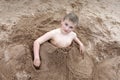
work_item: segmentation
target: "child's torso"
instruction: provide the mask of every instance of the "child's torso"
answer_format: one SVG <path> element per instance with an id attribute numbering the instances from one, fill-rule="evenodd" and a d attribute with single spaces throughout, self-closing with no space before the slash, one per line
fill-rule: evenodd
<path id="1" fill-rule="evenodd" d="M 64 47 L 68 47 L 72 42 L 74 38 L 74 37 L 73 33 L 70 33 L 66 35 L 62 34 L 61 35 L 60 29 L 56 29 L 55 32 L 56 30 L 55 34 L 56 33 L 53 37 L 50 42 L 54 45 L 61 48 Z"/>

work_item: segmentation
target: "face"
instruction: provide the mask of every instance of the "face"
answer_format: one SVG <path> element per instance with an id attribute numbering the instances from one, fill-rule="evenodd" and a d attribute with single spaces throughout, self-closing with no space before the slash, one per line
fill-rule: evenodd
<path id="1" fill-rule="evenodd" d="M 75 24 L 69 20 L 68 19 L 61 21 L 62 26 L 61 27 L 61 28 L 65 33 L 69 33 L 75 29 L 76 24 Z"/>

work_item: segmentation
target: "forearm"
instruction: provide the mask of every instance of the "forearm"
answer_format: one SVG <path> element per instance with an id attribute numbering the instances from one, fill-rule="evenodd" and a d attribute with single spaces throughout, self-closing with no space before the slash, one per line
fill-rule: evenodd
<path id="1" fill-rule="evenodd" d="M 34 59 L 40 59 L 39 54 L 40 45 L 38 41 L 35 41 L 34 44 Z"/>
<path id="2" fill-rule="evenodd" d="M 84 47 L 83 43 L 80 41 L 78 41 L 78 43 L 80 47 Z"/>
<path id="3" fill-rule="evenodd" d="M 80 40 L 78 44 L 79 44 L 79 49 L 81 54 L 83 54 L 85 50 L 85 49 L 83 44 Z"/>

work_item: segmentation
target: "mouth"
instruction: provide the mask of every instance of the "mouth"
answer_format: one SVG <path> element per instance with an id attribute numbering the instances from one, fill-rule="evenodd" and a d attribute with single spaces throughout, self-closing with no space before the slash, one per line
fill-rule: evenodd
<path id="1" fill-rule="evenodd" d="M 66 34 L 67 33 L 69 33 L 69 31 L 64 29 L 62 29 L 62 32 Z"/>
<path id="2" fill-rule="evenodd" d="M 66 31 L 65 29 L 64 32 L 68 33 L 67 29 Z"/>

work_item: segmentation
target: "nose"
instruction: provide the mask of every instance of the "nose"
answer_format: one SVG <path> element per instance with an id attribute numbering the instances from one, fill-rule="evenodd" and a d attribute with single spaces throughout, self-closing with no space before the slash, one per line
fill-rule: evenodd
<path id="1" fill-rule="evenodd" d="M 67 26 L 66 25 L 65 30 L 69 30 L 69 27 Z"/>
<path id="2" fill-rule="evenodd" d="M 69 27 L 65 27 L 64 31 L 67 32 L 69 32 L 69 30 L 70 32 Z"/>

